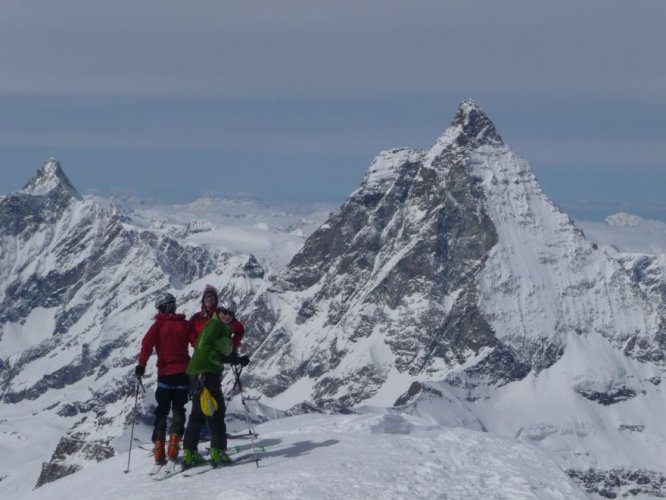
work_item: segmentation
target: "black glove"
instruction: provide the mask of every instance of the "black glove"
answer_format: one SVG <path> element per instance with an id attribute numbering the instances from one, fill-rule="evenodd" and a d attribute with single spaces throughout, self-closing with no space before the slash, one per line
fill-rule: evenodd
<path id="1" fill-rule="evenodd" d="M 231 366 L 235 366 L 240 364 L 240 358 L 237 352 L 231 352 L 227 357 L 227 361 Z"/>
<path id="2" fill-rule="evenodd" d="M 244 355 L 239 358 L 239 363 L 242 367 L 246 367 L 249 364 L 250 360 L 248 356 L 246 355 Z"/>
<path id="3" fill-rule="evenodd" d="M 137 365 L 135 369 L 135 374 L 138 380 L 139 379 L 145 374 L 145 367 L 141 365 Z"/>

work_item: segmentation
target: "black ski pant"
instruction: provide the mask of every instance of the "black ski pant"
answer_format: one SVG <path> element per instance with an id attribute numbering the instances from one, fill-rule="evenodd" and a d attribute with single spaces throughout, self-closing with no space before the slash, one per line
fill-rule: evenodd
<path id="1" fill-rule="evenodd" d="M 155 394 L 157 406 L 154 412 L 155 417 L 152 437 L 152 441 L 166 441 L 167 422 L 169 413 L 172 413 L 171 423 L 169 427 L 169 434 L 176 434 L 182 437 L 185 425 L 185 405 L 188 401 L 189 380 L 185 373 L 158 376 L 158 386 Z"/>
<path id="2" fill-rule="evenodd" d="M 207 373 L 199 375 L 195 375 L 191 377 L 190 384 L 192 395 L 192 408 L 185 433 L 184 442 L 184 449 L 189 450 L 196 451 L 199 442 L 200 432 L 203 426 L 207 424 L 211 433 L 211 448 L 217 448 L 221 450 L 227 450 L 227 445 L 225 415 L 226 408 L 221 387 L 221 374 Z M 200 403 L 200 393 L 194 389 L 197 385 L 197 377 L 203 376 L 205 385 L 216 400 L 219 408 L 214 412 L 212 416 L 207 417 L 203 414 Z"/>

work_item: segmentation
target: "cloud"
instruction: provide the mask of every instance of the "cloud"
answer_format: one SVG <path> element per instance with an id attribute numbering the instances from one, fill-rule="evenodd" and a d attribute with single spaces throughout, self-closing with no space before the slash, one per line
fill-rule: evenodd
<path id="1" fill-rule="evenodd" d="M 578 88 L 582 85 L 599 90 L 623 85 L 639 91 L 642 82 L 663 81 L 666 69 L 657 63 L 664 40 L 661 24 L 666 7 L 663 1 L 647 0 L 638 4 L 614 0 L 565 1 L 549 4 L 512 0 L 500 2 L 493 0 L 461 2 L 374 0 L 363 1 L 315 2 L 301 0 L 237 2 L 231 1 L 122 0 L 114 2 L 7 0 L 0 21 L 0 56 L 4 62 L 0 93 L 96 93 L 190 95 L 214 95 L 229 98 L 250 98 L 418 95 L 443 91 L 465 91 L 472 95 L 491 88 L 509 90 Z"/>

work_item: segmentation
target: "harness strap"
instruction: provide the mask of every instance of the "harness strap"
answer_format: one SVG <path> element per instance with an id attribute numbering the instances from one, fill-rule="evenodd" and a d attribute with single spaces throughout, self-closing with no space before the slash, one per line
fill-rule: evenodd
<path id="1" fill-rule="evenodd" d="M 189 386 L 185 385 L 172 385 L 162 382 L 158 382 L 158 388 L 169 390 L 182 390 L 187 391 L 189 390 Z"/>

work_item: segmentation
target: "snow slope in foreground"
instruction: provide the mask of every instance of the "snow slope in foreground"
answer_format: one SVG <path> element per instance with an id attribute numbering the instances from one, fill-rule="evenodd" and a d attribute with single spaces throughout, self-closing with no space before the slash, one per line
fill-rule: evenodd
<path id="1" fill-rule="evenodd" d="M 176 476 L 157 482 L 148 477 L 151 460 L 150 453 L 140 448 L 133 448 L 130 473 L 125 474 L 128 456 L 126 452 L 31 492 L 20 492 L 23 499 L 54 499 L 69 498 L 77 491 L 97 500 L 125 498 L 142 499 L 167 498 L 302 499 L 306 498 L 329 499 L 409 498 L 414 499 L 567 499 L 588 498 L 553 461 L 535 446 L 495 435 L 458 428 L 435 427 L 416 417 L 406 417 L 379 409 L 366 408 L 361 415 L 304 415 L 271 421 L 258 427 L 259 443 L 265 447 L 259 469 L 251 459 L 249 439 L 230 442 L 244 449 L 239 456 L 247 458 L 228 469 L 211 470 L 195 477 Z M 0 482 L 0 491 L 5 496 L 15 492 L 3 491 Z"/>

